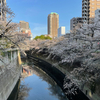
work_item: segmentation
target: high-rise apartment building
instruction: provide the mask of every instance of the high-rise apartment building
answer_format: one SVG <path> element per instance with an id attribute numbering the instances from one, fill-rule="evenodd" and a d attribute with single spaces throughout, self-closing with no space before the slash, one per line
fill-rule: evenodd
<path id="1" fill-rule="evenodd" d="M 86 23 L 90 23 L 92 18 L 96 17 L 95 16 L 95 10 L 99 9 L 100 7 L 100 0 L 82 0 L 82 12 L 83 22 Z"/>
<path id="2" fill-rule="evenodd" d="M 54 38 L 58 36 L 58 32 L 59 24 L 59 15 L 56 13 L 52 12 L 52 13 L 48 15 L 48 35 L 52 38 Z"/>
<path id="3" fill-rule="evenodd" d="M 4 10 L 4 6 L 6 6 L 6 0 L 0 0 L 0 7 L 1 5 L 0 12 L 0 20 L 4 21 L 5 19 L 6 21 L 6 11 Z"/>
<path id="4" fill-rule="evenodd" d="M 81 17 L 76 17 L 75 19 L 75 17 L 71 19 L 70 22 L 70 30 L 73 30 L 75 27 L 76 25 L 77 27 L 78 23 L 83 24 L 83 18 Z"/>

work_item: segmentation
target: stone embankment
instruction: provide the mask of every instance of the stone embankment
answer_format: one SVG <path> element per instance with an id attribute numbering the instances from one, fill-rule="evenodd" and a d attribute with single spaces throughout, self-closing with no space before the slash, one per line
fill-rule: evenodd
<path id="1" fill-rule="evenodd" d="M 1 51 L 3 52 L 0 51 L 2 58 L 1 56 L 0 59 L 1 57 L 0 66 L 0 100 L 7 100 L 15 86 L 21 74 L 22 69 L 21 66 L 21 62 L 20 55 L 18 49 L 9 49 L 5 51 Z"/>
<path id="2" fill-rule="evenodd" d="M 100 54 L 98 50 L 96 51 L 94 47 L 98 48 L 99 50 L 99 46 L 95 44 L 91 50 L 91 48 L 89 42 L 85 42 L 81 40 L 72 39 L 71 37 L 69 40 L 69 36 L 66 35 L 62 37 L 57 39 L 49 40 L 41 41 L 43 40 L 33 40 L 32 49 L 28 51 L 28 54 L 35 56 L 37 56 L 51 63 L 60 69 L 63 73 L 68 75 L 68 76 L 75 84 L 79 86 L 84 93 L 85 93 L 91 98 L 95 100 L 95 97 L 98 100 L 100 99 L 98 99 L 100 95 L 100 90 L 98 90 L 99 85 L 100 81 L 100 62 L 99 56 Z"/>
<path id="3" fill-rule="evenodd" d="M 31 56 L 27 54 L 28 59 L 30 62 L 34 62 L 34 65 L 38 66 L 38 67 L 44 71 L 58 84 L 66 95 L 69 100 L 89 100 L 89 98 L 83 93 L 82 92 L 74 83 L 72 84 L 71 80 L 67 78 L 65 80 L 64 77 L 65 79 L 65 74 L 64 74 L 57 68 L 51 64 L 46 61 L 43 60 L 37 57 Z M 70 88 L 64 87 L 64 85 L 65 85 L 68 84 L 70 85 Z M 26 69 L 27 69 L 27 67 L 23 67 Z M 64 83 L 65 81 L 65 84 Z"/>

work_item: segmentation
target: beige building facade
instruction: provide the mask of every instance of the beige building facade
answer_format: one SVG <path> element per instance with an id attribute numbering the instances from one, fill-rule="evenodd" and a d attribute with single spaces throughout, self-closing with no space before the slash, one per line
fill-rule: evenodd
<path id="1" fill-rule="evenodd" d="M 29 38 L 30 36 L 29 40 L 32 40 L 33 38 L 31 31 L 29 27 L 29 23 L 24 21 L 20 21 L 19 25 L 20 23 L 20 32 L 24 34 L 28 34 Z"/>
<path id="2" fill-rule="evenodd" d="M 4 21 L 5 19 L 6 21 L 6 12 L 1 8 L 0 11 L 0 20 Z M 2 8 L 4 6 L 6 6 L 6 0 L 0 0 L 0 4 Z"/>
<path id="3" fill-rule="evenodd" d="M 52 38 L 54 38 L 58 36 L 58 32 L 59 24 L 59 15 L 56 13 L 52 12 L 52 13 L 48 15 L 48 35 Z"/>
<path id="4" fill-rule="evenodd" d="M 92 18 L 96 17 L 95 16 L 95 10 L 100 9 L 100 0 L 82 0 L 82 12 L 83 22 L 86 23 L 90 23 Z"/>
<path id="5" fill-rule="evenodd" d="M 28 30 L 29 28 L 29 23 L 24 21 L 20 21 L 20 31 L 23 30 Z"/>

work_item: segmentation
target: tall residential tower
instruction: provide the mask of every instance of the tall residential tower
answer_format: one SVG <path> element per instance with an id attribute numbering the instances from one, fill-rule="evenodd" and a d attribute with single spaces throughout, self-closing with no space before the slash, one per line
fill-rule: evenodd
<path id="1" fill-rule="evenodd" d="M 52 12 L 52 13 L 48 15 L 48 35 L 52 38 L 54 38 L 58 36 L 58 32 L 59 24 L 59 15 L 56 13 Z"/>
<path id="2" fill-rule="evenodd" d="M 89 23 L 90 23 L 92 18 L 96 17 L 95 16 L 95 10 L 100 9 L 100 0 L 82 0 L 82 12 L 83 22 L 86 23 L 84 22 Z"/>
<path id="3" fill-rule="evenodd" d="M 6 0 L 0 0 L 0 8 L 1 6 L 0 11 L 0 20 L 4 21 L 5 19 L 6 21 L 6 12 L 4 10 L 4 6 L 6 6 Z"/>

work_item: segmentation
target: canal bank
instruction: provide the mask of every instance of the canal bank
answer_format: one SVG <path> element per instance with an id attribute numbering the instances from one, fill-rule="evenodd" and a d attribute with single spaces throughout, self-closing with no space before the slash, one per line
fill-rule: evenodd
<path id="1" fill-rule="evenodd" d="M 69 63 L 69 65 L 67 64 L 66 66 L 66 63 L 60 64 L 59 63 L 59 56 L 57 59 L 55 55 L 55 57 L 56 59 L 53 58 L 54 54 L 51 54 L 50 58 L 48 55 L 48 52 L 45 52 L 45 49 L 42 53 L 42 51 L 39 53 L 37 52 L 41 50 L 41 48 L 39 49 L 35 49 L 35 50 L 33 49 L 25 52 L 29 55 L 29 54 L 31 55 L 41 59 L 51 64 L 61 71 L 62 73 L 68 76 L 69 76 L 70 79 L 73 80 L 74 83 L 78 84 L 79 87 L 82 92 L 91 100 L 100 100 L 100 90 L 97 88 L 100 87 L 100 81 L 99 77 L 98 80 L 94 82 L 93 81 L 94 79 L 91 80 L 85 80 L 85 78 L 88 79 L 87 77 L 87 76 L 89 77 L 90 75 L 90 78 L 89 79 L 91 79 L 91 72 L 89 75 L 88 73 L 81 70 L 80 72 L 77 72 L 78 73 L 81 75 L 74 74 L 73 73 L 73 68 L 77 71 L 78 69 L 80 70 L 81 68 L 84 69 L 76 63 L 73 63 L 73 67 L 72 69 L 72 65 L 71 67 Z M 87 71 L 88 69 L 88 68 L 86 69 Z M 91 69 L 90 67 L 89 71 Z M 82 73 L 83 73 L 82 76 L 81 73 Z M 85 69 L 86 65 L 84 68 Z M 93 68 L 92 70 L 94 70 Z"/>
<path id="2" fill-rule="evenodd" d="M 18 91 L 19 91 L 18 94 L 17 93 L 16 91 L 16 95 L 13 91 L 12 94 L 13 92 L 12 96 L 18 95 L 17 98 L 18 99 L 14 99 L 15 97 L 8 100 L 67 100 L 68 100 L 64 94 L 61 89 L 52 78 L 37 66 L 33 64 L 35 62 L 31 62 L 27 60 L 27 62 L 26 62 L 21 66 L 23 66 L 23 70 L 21 76 L 20 86 L 19 90 L 18 90 L 18 86 L 19 86 L 18 84 L 16 88 L 15 86 L 16 89 L 14 90 Z"/>
<path id="3" fill-rule="evenodd" d="M 17 82 L 20 77 L 22 69 L 21 64 L 20 54 L 18 49 L 7 49 L 7 50 L 2 52 L 2 57 L 3 55 L 2 60 L 1 62 L 0 60 L 0 100 L 7 100 L 15 86 Z"/>
<path id="4" fill-rule="evenodd" d="M 64 92 L 63 85 L 63 84 L 65 76 L 62 72 L 55 67 L 49 63 L 37 57 L 32 56 L 28 55 L 28 58 L 32 60 L 34 60 L 36 65 L 38 64 L 41 69 L 45 71 L 48 75 L 54 79 L 54 80 L 62 89 Z M 79 94 L 75 95 L 67 96 L 69 100 L 89 100 L 89 99 L 79 88 L 78 93 Z"/>

